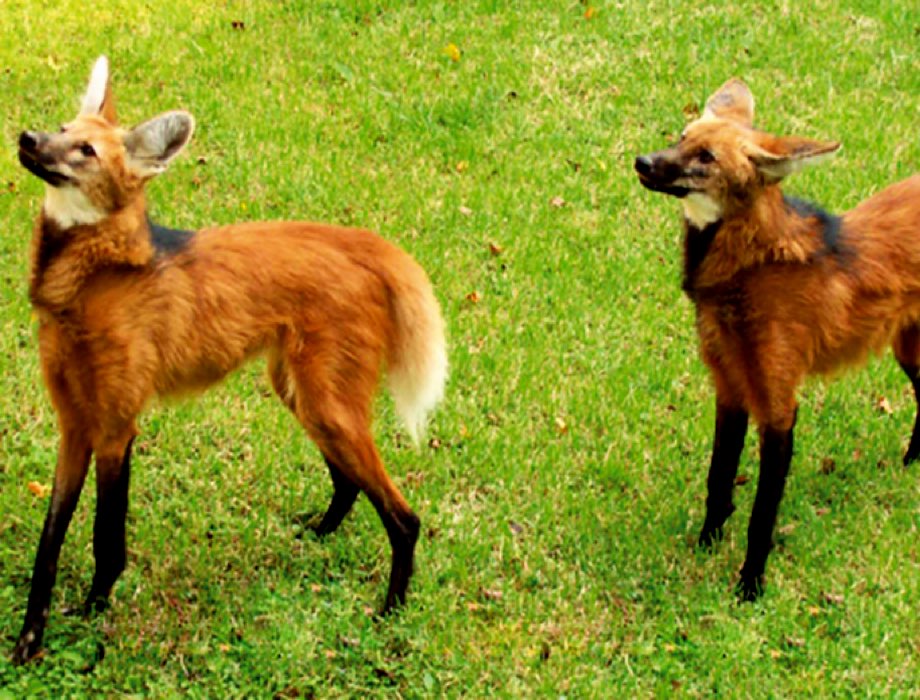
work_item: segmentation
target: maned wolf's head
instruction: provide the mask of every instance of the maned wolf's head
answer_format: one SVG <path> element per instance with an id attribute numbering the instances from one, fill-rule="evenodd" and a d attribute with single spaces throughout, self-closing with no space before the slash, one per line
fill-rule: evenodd
<path id="1" fill-rule="evenodd" d="M 95 224 L 135 200 L 148 180 L 163 171 L 167 165 L 188 143 L 194 128 L 194 120 L 189 113 L 182 111 L 167 112 L 128 130 L 118 127 L 109 78 L 108 61 L 102 56 L 95 63 L 78 116 L 55 133 L 24 131 L 19 137 L 19 157 L 21 164 L 47 184 L 43 213 L 64 229 L 77 225 Z"/>
<path id="2" fill-rule="evenodd" d="M 679 142 L 672 147 L 636 158 L 635 167 L 642 185 L 651 190 L 665 193 L 682 199 L 686 218 L 691 225 L 701 228 L 729 216 L 752 203 L 758 192 L 806 166 L 820 162 L 833 155 L 840 145 L 836 142 L 822 142 L 796 137 L 779 137 L 753 129 L 754 99 L 748 87 L 739 79 L 731 79 L 708 99 L 703 115 L 685 128 Z"/>

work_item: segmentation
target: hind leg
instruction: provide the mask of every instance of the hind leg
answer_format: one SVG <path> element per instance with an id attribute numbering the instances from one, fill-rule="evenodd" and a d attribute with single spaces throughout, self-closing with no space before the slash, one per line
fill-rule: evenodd
<path id="1" fill-rule="evenodd" d="M 914 325 L 901 330 L 894 340 L 893 349 L 896 358 L 912 384 L 917 404 L 917 415 L 908 448 L 903 458 L 905 466 L 920 457 L 920 326 Z"/>
<path id="2" fill-rule="evenodd" d="M 328 469 L 333 486 L 333 496 L 327 509 L 318 524 L 308 526 L 320 537 L 330 534 L 336 530 L 350 511 L 360 491 L 357 485 L 350 481 L 329 455 L 324 453 L 323 457 Z M 293 377 L 289 372 L 287 364 L 279 354 L 274 354 L 269 361 L 269 373 L 274 389 L 286 406 L 296 415 L 296 385 Z M 311 518 L 315 515 L 311 513 L 303 519 Z"/>
<path id="3" fill-rule="evenodd" d="M 335 343 L 323 348 L 321 339 L 313 337 L 309 347 L 302 341 L 289 349 L 294 351 L 272 366 L 273 383 L 287 390 L 279 392 L 322 452 L 332 475 L 335 491 L 328 510 L 316 531 L 322 533 L 334 529 L 351 507 L 359 490 L 365 493 L 375 508 L 387 532 L 392 551 L 390 580 L 383 609 L 383 613 L 403 603 L 413 568 L 414 550 L 421 523 L 386 472 L 370 432 L 370 407 L 380 365 L 378 348 L 350 347 L 347 354 L 339 352 Z"/>
<path id="4" fill-rule="evenodd" d="M 385 471 L 367 426 L 344 418 L 339 408 L 329 411 L 312 411 L 304 422 L 309 432 L 324 454 L 329 454 L 334 464 L 340 465 L 341 475 L 365 493 L 375 508 L 387 532 L 392 550 L 391 573 L 383 613 L 405 602 L 406 590 L 413 570 L 414 550 L 420 526 L 419 520 Z M 344 513 L 336 507 L 341 493 L 337 488 L 332 502 L 317 531 L 321 535 L 326 525 L 336 525 Z"/>

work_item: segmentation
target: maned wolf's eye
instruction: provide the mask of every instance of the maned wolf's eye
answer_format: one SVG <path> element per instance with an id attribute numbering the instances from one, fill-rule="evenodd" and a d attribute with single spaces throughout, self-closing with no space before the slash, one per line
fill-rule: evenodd
<path id="1" fill-rule="evenodd" d="M 715 157 L 709 150 L 703 149 L 697 154 L 697 160 L 702 164 L 707 164 L 711 163 L 715 161 Z"/>
<path id="2" fill-rule="evenodd" d="M 92 145 L 88 143 L 84 143 L 79 145 L 79 150 L 82 155 L 88 158 L 96 156 L 96 152 Z"/>

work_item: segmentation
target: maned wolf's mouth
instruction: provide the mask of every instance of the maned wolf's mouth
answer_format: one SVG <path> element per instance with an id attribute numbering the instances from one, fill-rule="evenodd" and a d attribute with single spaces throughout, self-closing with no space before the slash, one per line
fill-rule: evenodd
<path id="1" fill-rule="evenodd" d="M 695 190 L 683 186 L 679 186 L 671 184 L 665 184 L 657 182 L 639 173 L 639 177 L 640 183 L 646 188 L 652 191 L 664 193 L 679 198 L 684 198 Z"/>
<path id="2" fill-rule="evenodd" d="M 70 181 L 69 177 L 60 173 L 49 169 L 41 162 L 39 154 L 36 152 L 37 142 L 36 138 L 29 132 L 24 132 L 20 135 L 19 142 L 18 156 L 21 164 L 32 173 L 54 187 L 59 187 Z"/>

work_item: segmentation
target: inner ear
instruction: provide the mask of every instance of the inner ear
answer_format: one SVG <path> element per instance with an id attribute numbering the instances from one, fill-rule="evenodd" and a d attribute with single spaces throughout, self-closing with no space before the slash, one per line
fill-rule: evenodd
<path id="1" fill-rule="evenodd" d="M 753 126 L 754 112 L 754 97 L 747 85 L 740 79 L 732 78 L 721 86 L 707 101 L 704 113 L 704 118 L 719 118 L 734 121 L 749 128 Z"/>
<path id="2" fill-rule="evenodd" d="M 759 143 L 751 142 L 746 147 L 750 159 L 768 182 L 777 182 L 787 176 L 810 166 L 821 164 L 834 156 L 841 146 L 839 142 L 820 141 L 798 137 L 778 137 L 762 134 Z"/>
<path id="3" fill-rule="evenodd" d="M 151 176 L 163 171 L 171 160 L 182 151 L 189 141 L 194 130 L 194 119 L 190 113 L 182 111 L 173 111 L 162 114 L 135 127 L 124 136 L 124 143 L 130 165 L 143 176 Z"/>

